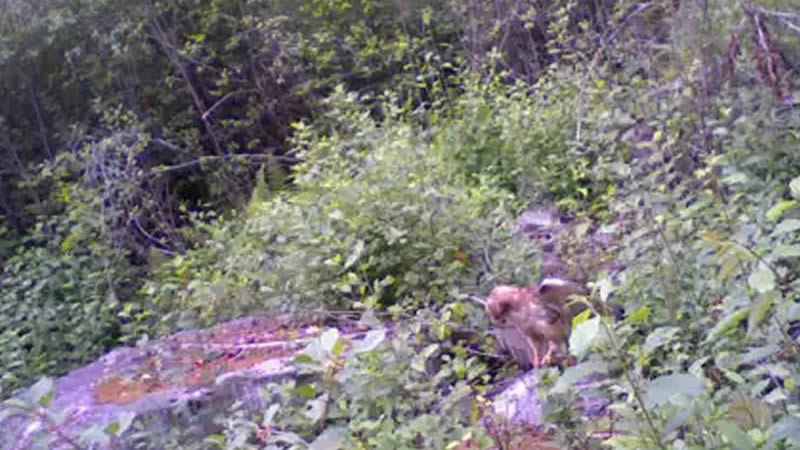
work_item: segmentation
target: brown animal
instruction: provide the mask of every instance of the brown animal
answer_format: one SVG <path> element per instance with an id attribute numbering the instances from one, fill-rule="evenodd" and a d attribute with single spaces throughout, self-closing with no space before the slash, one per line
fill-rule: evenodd
<path id="1" fill-rule="evenodd" d="M 522 337 L 532 353 L 530 361 L 534 368 L 551 364 L 554 352 L 566 347 L 570 331 L 570 316 L 565 310 L 566 299 L 572 294 L 586 294 L 585 289 L 576 283 L 556 278 L 549 278 L 542 281 L 538 287 L 499 285 L 494 288 L 486 301 L 485 308 L 493 324 L 500 327 L 498 335 L 503 345 L 508 348 L 522 366 L 527 366 L 527 352 L 521 352 L 519 343 L 513 341 Z M 539 359 L 540 346 L 546 343 L 547 349 L 543 357 Z M 513 328 L 516 333 L 509 333 L 508 328 Z"/>

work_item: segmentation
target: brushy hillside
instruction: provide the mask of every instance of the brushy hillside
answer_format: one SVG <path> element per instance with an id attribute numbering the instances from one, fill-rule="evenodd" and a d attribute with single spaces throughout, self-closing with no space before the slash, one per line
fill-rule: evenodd
<path id="1" fill-rule="evenodd" d="M 800 8 L 790 0 L 536 2 L 532 1 L 265 1 L 198 0 L 136 4 L 120 0 L 6 1 L 0 16 L 0 147 L 6 157 L 0 184 L 0 337 L 3 397 L 43 376 L 65 373 L 116 346 L 249 314 L 310 311 L 332 314 L 356 311 L 364 320 L 391 319 L 400 324 L 392 338 L 351 360 L 340 360 L 335 339 L 305 384 L 274 387 L 282 401 L 259 418 L 219 410 L 224 432 L 187 445 L 227 448 L 301 448 L 321 436 L 342 432 L 350 448 L 507 448 L 478 424 L 479 404 L 464 414 L 464 402 L 516 370 L 496 357 L 484 312 L 467 297 L 486 294 L 494 283 L 534 283 L 541 275 L 540 249 L 514 235 L 512 221 L 530 205 L 551 204 L 563 213 L 617 230 L 622 239 L 596 257 L 615 260 L 610 274 L 581 256 L 580 235 L 570 264 L 581 265 L 596 300 L 623 305 L 624 317 L 581 316 L 573 331 L 577 366 L 544 371 L 549 418 L 562 447 L 593 448 L 600 445 L 570 405 L 575 394 L 564 383 L 601 368 L 612 376 L 599 388 L 613 400 L 617 433 L 604 443 L 615 448 L 787 448 L 800 440 L 800 264 Z M 183 429 L 170 436 L 138 436 L 158 448 L 178 445 Z"/>

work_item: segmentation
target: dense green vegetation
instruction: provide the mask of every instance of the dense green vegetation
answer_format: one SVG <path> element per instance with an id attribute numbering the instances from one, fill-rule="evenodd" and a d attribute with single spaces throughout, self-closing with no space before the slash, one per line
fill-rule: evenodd
<path id="1" fill-rule="evenodd" d="M 258 449 L 254 439 L 262 423 L 281 431 L 262 438 L 277 448 L 301 448 L 319 436 L 342 436 L 348 448 L 452 448 L 469 434 L 476 449 L 498 444 L 460 402 L 514 371 L 494 358 L 484 315 L 466 296 L 485 293 L 497 282 L 533 283 L 540 277 L 539 249 L 514 235 L 509 223 L 531 204 L 555 204 L 562 212 L 617 229 L 623 237 L 608 251 L 620 269 L 608 274 L 575 256 L 593 283 L 593 297 L 623 304 L 623 319 L 597 316 L 577 325 L 579 364 L 565 372 L 547 370 L 549 416 L 561 445 L 588 448 L 598 445 L 568 401 L 576 394 L 562 383 L 602 367 L 612 378 L 599 388 L 613 397 L 620 433 L 605 442 L 618 448 L 783 448 L 800 441 L 800 280 L 800 7 L 791 0 L 733 1 L 473 1 L 193 0 L 133 2 L 118 0 L 4 0 L 0 13 L 0 146 L 4 159 L 0 180 L 0 338 L 3 397 L 45 375 L 55 376 L 88 362 L 115 346 L 248 314 L 349 309 L 402 323 L 390 340 L 379 340 L 344 360 L 332 330 L 311 366 L 312 381 L 302 386 L 275 386 L 283 401 L 260 418 L 220 410 L 227 429 L 197 445 Z"/>

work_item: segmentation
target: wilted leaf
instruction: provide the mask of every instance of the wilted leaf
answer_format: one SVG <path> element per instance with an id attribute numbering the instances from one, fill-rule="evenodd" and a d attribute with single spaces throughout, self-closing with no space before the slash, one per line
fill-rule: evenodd
<path id="1" fill-rule="evenodd" d="M 735 400 L 728 405 L 728 414 L 742 429 L 747 430 L 755 428 L 764 429 L 772 424 L 772 418 L 771 407 L 761 400 L 754 398 L 741 396 L 739 399 Z"/>
<path id="2" fill-rule="evenodd" d="M 663 404 L 670 401 L 670 397 L 677 395 L 686 395 L 692 397 L 700 396 L 705 390 L 702 381 L 693 375 L 686 373 L 678 373 L 659 377 L 651 381 L 647 386 L 645 398 L 645 404 L 649 407 Z"/>
<path id="3" fill-rule="evenodd" d="M 600 327 L 600 317 L 595 317 L 583 322 L 572 331 L 569 341 L 570 352 L 578 358 L 583 357 L 590 347 L 592 343 L 599 333 Z"/>

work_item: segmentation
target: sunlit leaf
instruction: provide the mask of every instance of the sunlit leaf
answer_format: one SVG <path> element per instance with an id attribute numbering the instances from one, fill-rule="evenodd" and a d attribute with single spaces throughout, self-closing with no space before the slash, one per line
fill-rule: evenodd
<path id="1" fill-rule="evenodd" d="M 370 330 L 364 338 L 355 342 L 353 353 L 356 354 L 372 351 L 384 342 L 386 334 L 384 329 L 383 328 L 376 330 Z"/>
<path id="2" fill-rule="evenodd" d="M 771 221 L 780 218 L 787 211 L 798 206 L 798 201 L 794 200 L 785 200 L 780 202 L 771 208 L 766 214 L 766 218 Z"/>
<path id="3" fill-rule="evenodd" d="M 744 307 L 746 308 L 741 308 L 728 314 L 719 321 L 710 331 L 704 342 L 706 343 L 716 339 L 720 336 L 730 331 L 740 324 L 739 323 L 747 318 L 750 313 L 750 307 Z"/>
<path id="4" fill-rule="evenodd" d="M 363 240 L 358 240 L 354 246 L 344 265 L 344 268 L 347 269 L 351 267 L 361 256 L 365 248 L 365 244 Z"/>
<path id="5" fill-rule="evenodd" d="M 748 284 L 754 289 L 760 293 L 763 294 L 775 289 L 776 283 L 774 273 L 766 267 L 760 267 L 748 277 Z"/>
<path id="6" fill-rule="evenodd" d="M 598 316 L 583 322 L 573 330 L 570 336 L 569 341 L 570 353 L 581 359 L 591 346 L 594 340 L 598 336 L 600 329 L 600 319 Z"/>
<path id="7" fill-rule="evenodd" d="M 800 200 L 800 177 L 799 177 L 792 179 L 789 184 L 790 192 L 793 198 Z"/>
<path id="8" fill-rule="evenodd" d="M 324 350 L 330 354 L 334 354 L 334 348 L 339 340 L 340 336 L 339 330 L 335 328 L 327 328 L 323 333 L 320 338 L 321 345 Z"/>

